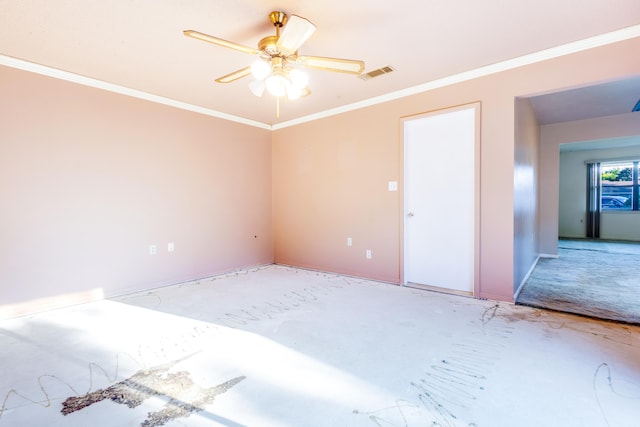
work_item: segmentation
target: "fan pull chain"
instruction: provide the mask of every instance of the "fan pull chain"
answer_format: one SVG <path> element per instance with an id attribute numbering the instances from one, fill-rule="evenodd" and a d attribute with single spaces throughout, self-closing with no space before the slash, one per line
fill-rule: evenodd
<path id="1" fill-rule="evenodd" d="M 280 96 L 276 97 L 276 115 L 278 119 L 280 116 Z"/>

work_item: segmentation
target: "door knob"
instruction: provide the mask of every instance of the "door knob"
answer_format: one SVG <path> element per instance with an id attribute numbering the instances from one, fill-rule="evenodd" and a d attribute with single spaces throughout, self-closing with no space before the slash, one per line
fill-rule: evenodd
<path id="1" fill-rule="evenodd" d="M 409 217 L 413 217 L 414 215 L 414 213 L 412 212 L 410 212 L 406 215 Z"/>

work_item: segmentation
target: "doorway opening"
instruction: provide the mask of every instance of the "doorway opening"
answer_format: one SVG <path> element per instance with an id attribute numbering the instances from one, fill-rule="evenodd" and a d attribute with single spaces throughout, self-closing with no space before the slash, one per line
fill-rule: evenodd
<path id="1" fill-rule="evenodd" d="M 640 323 L 640 289 L 637 285 L 640 274 L 640 214 L 637 204 L 639 182 L 637 169 L 640 157 L 640 138 L 616 139 L 572 143 L 559 146 L 559 161 L 558 250 L 557 257 L 541 257 L 517 296 L 516 303 L 536 307 L 627 323 Z"/>
<path id="2" fill-rule="evenodd" d="M 533 224 L 535 256 L 514 282 L 514 288 L 516 303 L 605 318 L 613 317 L 605 314 L 606 310 L 590 310 L 601 301 L 618 299 L 621 304 L 619 310 L 623 313 L 626 294 L 620 294 L 622 284 L 615 285 L 627 272 L 633 274 L 638 263 L 632 252 L 636 242 L 640 242 L 640 213 L 634 210 L 633 186 L 637 178 L 628 179 L 627 174 L 633 174 L 634 162 L 640 158 L 640 130 L 637 113 L 632 111 L 640 85 L 640 77 L 630 77 L 622 79 L 529 96 L 526 98 L 534 110 L 532 124 L 538 131 L 538 165 L 536 218 Z M 528 298 L 527 291 L 535 280 L 546 285 L 535 301 Z M 578 295 L 592 299 L 572 305 L 573 294 L 566 286 L 579 285 Z M 514 235 L 522 236 L 527 230 L 521 226 Z M 610 253 L 613 243 L 621 247 Z M 548 274 L 544 280 L 540 281 L 545 270 Z M 573 308 L 585 307 L 582 313 Z M 607 291 L 609 295 L 599 295 L 600 291 Z M 520 259 L 519 253 L 514 253 L 514 259 Z M 611 312 L 615 312 L 615 305 L 610 305 Z M 558 266 L 552 274 L 551 266 Z M 626 259 L 628 264 L 618 264 Z M 557 292 L 567 290 L 565 295 Z"/>

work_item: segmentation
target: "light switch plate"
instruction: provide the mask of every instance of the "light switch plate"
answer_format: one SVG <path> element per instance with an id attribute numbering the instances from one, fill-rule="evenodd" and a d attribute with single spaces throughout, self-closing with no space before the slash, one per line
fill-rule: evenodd
<path id="1" fill-rule="evenodd" d="M 389 181 L 388 184 L 388 191 L 398 191 L 398 182 L 396 181 Z"/>

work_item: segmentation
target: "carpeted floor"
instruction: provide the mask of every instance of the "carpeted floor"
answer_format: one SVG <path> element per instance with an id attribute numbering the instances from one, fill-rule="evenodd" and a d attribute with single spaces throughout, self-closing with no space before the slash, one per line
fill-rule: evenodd
<path id="1" fill-rule="evenodd" d="M 518 296 L 516 303 L 523 305 L 560 311 L 628 323 L 640 324 L 640 243 L 602 242 L 587 240 L 560 240 L 559 245 L 559 258 L 544 258 L 540 260 Z"/>

